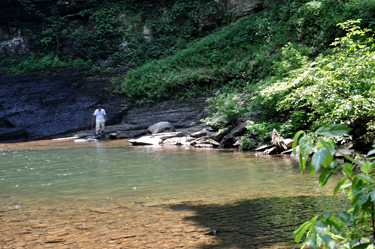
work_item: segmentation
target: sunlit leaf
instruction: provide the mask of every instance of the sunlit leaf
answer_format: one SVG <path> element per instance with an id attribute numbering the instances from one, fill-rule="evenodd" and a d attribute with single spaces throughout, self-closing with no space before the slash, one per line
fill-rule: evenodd
<path id="1" fill-rule="evenodd" d="M 328 154 L 328 149 L 325 147 L 323 147 L 314 154 L 311 161 L 312 168 L 313 168 L 316 173 L 320 168 L 320 165 L 323 163 L 326 158 Z"/>
<path id="2" fill-rule="evenodd" d="M 292 143 L 293 151 L 294 155 L 298 154 L 296 152 L 296 147 L 298 142 L 298 138 L 303 134 L 305 134 L 305 132 L 301 130 L 302 131 L 298 131 L 295 135 L 293 139 L 293 145 Z"/>
<path id="3" fill-rule="evenodd" d="M 331 125 L 324 125 L 314 132 L 317 133 L 315 134 L 326 136 L 331 136 L 331 137 L 344 135 L 345 134 L 352 129 L 342 124 L 333 124 Z"/>
<path id="4" fill-rule="evenodd" d="M 348 176 L 347 177 L 351 178 L 353 175 L 352 165 L 348 163 L 344 163 L 342 166 L 343 172 L 346 172 L 344 173 Z"/>
<path id="5" fill-rule="evenodd" d="M 293 233 L 295 236 L 295 242 L 298 243 L 299 243 L 303 235 L 307 229 L 311 224 L 311 221 L 307 221 L 304 223 L 295 231 Z"/>
<path id="6" fill-rule="evenodd" d="M 334 195 L 336 195 L 339 190 L 344 182 L 346 178 L 346 176 L 344 176 L 336 186 L 334 190 Z"/>
<path id="7" fill-rule="evenodd" d="M 371 150 L 367 153 L 367 156 L 371 156 L 371 155 L 375 154 L 375 149 Z"/>

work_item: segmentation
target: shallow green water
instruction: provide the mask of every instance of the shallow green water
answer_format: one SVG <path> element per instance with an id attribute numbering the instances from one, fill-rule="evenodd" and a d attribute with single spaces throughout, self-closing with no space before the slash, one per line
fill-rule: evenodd
<path id="1" fill-rule="evenodd" d="M 294 247 L 292 233 L 302 222 L 325 211 L 339 211 L 347 203 L 343 198 L 331 198 L 333 186 L 329 185 L 322 190 L 318 189 L 318 179 L 301 174 L 296 160 L 286 156 L 270 156 L 233 150 L 205 149 L 190 147 L 163 146 L 133 147 L 125 140 L 78 143 L 71 141 L 45 141 L 8 144 L 0 144 L 0 247 L 9 248 L 52 248 L 48 241 L 52 235 L 64 242 L 53 243 L 53 248 L 107 248 L 111 245 L 120 248 L 260 248 L 290 248 Z M 218 229 L 222 232 L 219 237 L 205 235 L 212 229 Z M 339 181 L 339 176 L 332 178 L 332 185 Z"/>
<path id="2" fill-rule="evenodd" d="M 324 191 L 317 189 L 318 179 L 301 175 L 296 161 L 286 156 L 275 157 L 258 155 L 253 153 L 230 150 L 196 149 L 192 147 L 132 147 L 124 140 L 120 142 L 96 142 L 77 145 L 73 142 L 54 142 L 50 144 L 41 145 L 30 143 L 26 144 L 5 144 L 0 147 L 0 198 L 23 199 L 59 199 L 63 200 L 90 197 L 122 200 L 123 202 L 180 201 L 193 199 L 217 202 L 238 199 L 252 199 L 262 197 L 282 197 L 306 195 L 320 195 L 331 194 L 332 186 L 328 186 Z"/>

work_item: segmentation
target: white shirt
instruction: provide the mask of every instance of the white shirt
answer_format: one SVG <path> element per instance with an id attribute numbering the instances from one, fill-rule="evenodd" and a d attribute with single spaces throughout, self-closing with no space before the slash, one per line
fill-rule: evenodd
<path id="1" fill-rule="evenodd" d="M 105 110 L 103 109 L 102 108 L 100 112 L 99 109 L 96 109 L 94 113 L 94 114 L 96 117 L 96 122 L 105 122 L 105 117 L 104 117 L 106 114 Z"/>

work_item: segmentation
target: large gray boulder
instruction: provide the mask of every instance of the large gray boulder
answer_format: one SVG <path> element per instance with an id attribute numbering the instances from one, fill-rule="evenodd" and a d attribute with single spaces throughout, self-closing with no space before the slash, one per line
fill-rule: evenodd
<path id="1" fill-rule="evenodd" d="M 221 145 L 225 147 L 231 147 L 236 142 L 236 138 L 235 137 L 241 136 L 247 131 L 246 127 L 246 123 L 240 123 L 240 124 L 236 126 L 233 130 L 229 131 L 231 132 L 225 136 L 224 137 L 221 141 Z"/>
<path id="2" fill-rule="evenodd" d="M 153 134 L 162 133 L 171 132 L 175 132 L 176 130 L 174 126 L 171 123 L 167 122 L 160 122 L 148 127 L 149 132 Z"/>

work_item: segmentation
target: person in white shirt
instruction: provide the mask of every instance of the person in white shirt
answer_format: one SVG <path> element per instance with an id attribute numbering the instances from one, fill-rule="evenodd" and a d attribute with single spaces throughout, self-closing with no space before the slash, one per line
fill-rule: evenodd
<path id="1" fill-rule="evenodd" d="M 98 110 L 97 108 L 94 113 L 91 115 L 96 116 L 96 136 L 99 136 L 99 132 L 101 132 L 101 135 L 104 135 L 105 124 L 106 120 L 106 113 L 104 109 L 102 109 L 100 104 L 97 105 Z"/>

